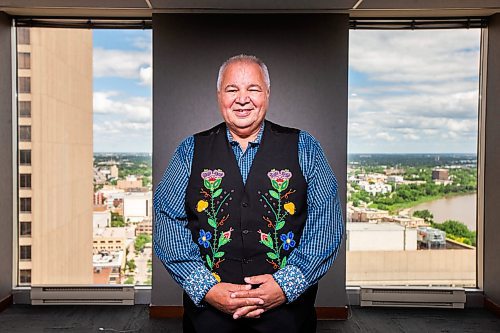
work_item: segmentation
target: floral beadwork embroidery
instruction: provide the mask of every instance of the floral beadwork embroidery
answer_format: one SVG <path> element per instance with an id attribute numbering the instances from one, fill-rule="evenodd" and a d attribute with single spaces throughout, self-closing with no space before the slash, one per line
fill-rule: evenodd
<path id="1" fill-rule="evenodd" d="M 202 229 L 199 232 L 198 244 L 206 249 L 210 248 L 211 255 L 206 253 L 205 260 L 214 277 L 220 282 L 220 278 L 218 274 L 214 272 L 214 268 L 219 268 L 219 266 L 224 260 L 225 251 L 220 251 L 220 248 L 231 241 L 231 233 L 234 229 L 232 228 L 219 234 L 219 227 L 223 226 L 225 221 L 229 218 L 229 214 L 225 215 L 218 219 L 218 215 L 224 210 L 222 208 L 230 196 L 230 193 L 224 192 L 221 186 L 222 180 L 225 174 L 221 169 L 211 170 L 206 169 L 200 174 L 203 181 L 204 188 L 199 192 L 203 195 L 204 199 L 199 200 L 196 206 L 196 210 L 200 213 L 205 212 L 208 218 L 207 221 L 209 226 L 213 228 L 213 232 Z"/>
<path id="2" fill-rule="evenodd" d="M 290 195 L 296 192 L 295 190 L 287 190 L 292 174 L 287 168 L 280 171 L 273 169 L 267 174 L 273 188 L 267 191 L 269 192 L 263 194 L 259 192 L 262 196 L 260 201 L 264 203 L 264 207 L 270 209 L 267 213 L 272 213 L 273 217 L 263 216 L 263 219 L 268 223 L 266 227 L 274 229 L 274 233 L 265 233 L 259 230 L 260 238 L 260 243 L 273 250 L 268 252 L 266 261 L 273 265 L 274 269 L 282 268 L 286 266 L 287 256 L 281 256 L 282 250 L 289 251 L 296 245 L 292 231 L 282 234 L 278 237 L 278 231 L 282 229 L 285 225 L 287 215 L 295 215 L 295 204 L 288 200 Z"/>

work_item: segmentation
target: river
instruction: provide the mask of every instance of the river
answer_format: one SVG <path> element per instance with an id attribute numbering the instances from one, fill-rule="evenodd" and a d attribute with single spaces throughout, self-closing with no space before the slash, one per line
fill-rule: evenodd
<path id="1" fill-rule="evenodd" d="M 428 210 L 434 215 L 434 221 L 440 223 L 446 220 L 455 220 L 464 223 L 470 230 L 475 231 L 476 229 L 476 194 L 470 194 L 466 195 L 447 197 L 424 203 L 415 206 L 410 209 L 410 214 L 417 210 Z"/>

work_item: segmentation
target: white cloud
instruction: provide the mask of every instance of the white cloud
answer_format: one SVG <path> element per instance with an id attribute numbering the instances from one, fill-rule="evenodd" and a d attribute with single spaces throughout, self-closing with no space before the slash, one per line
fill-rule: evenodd
<path id="1" fill-rule="evenodd" d="M 350 65 L 351 73 L 349 95 L 349 142 L 351 151 L 364 152 L 425 152 L 474 151 L 477 140 L 478 103 L 479 31 L 455 30 L 451 31 L 351 31 L 350 40 Z"/>
<path id="2" fill-rule="evenodd" d="M 139 51 L 117 50 L 98 48 L 94 48 L 93 59 L 93 72 L 95 77 L 116 77 L 130 79 L 135 79 L 140 80 L 143 84 L 148 82 L 143 80 L 143 73 L 144 69 L 151 68 L 152 64 L 151 50 Z"/>
<path id="3" fill-rule="evenodd" d="M 129 123 L 139 123 L 141 124 L 150 123 L 152 118 L 152 103 L 150 98 L 134 96 L 130 97 L 124 96 L 123 94 L 116 91 L 108 91 L 106 92 L 94 92 L 94 97 L 93 104 L 95 114 L 101 114 L 110 115 L 114 118 L 121 119 Z"/>
<path id="4" fill-rule="evenodd" d="M 375 134 L 375 137 L 386 141 L 393 141 L 397 139 L 393 136 L 386 132 L 380 132 Z"/>
<path id="5" fill-rule="evenodd" d="M 386 82 L 433 82 L 447 80 L 454 80 L 472 77 L 477 75 L 479 56 L 478 42 L 480 35 L 479 29 L 475 30 L 463 30 L 445 31 L 441 30 L 415 31 L 352 31 L 350 35 L 350 64 L 351 68 L 368 76 L 369 79 Z"/>
<path id="6" fill-rule="evenodd" d="M 141 84 L 146 85 L 152 85 L 152 67 L 150 66 L 149 67 L 141 68 L 140 69 L 140 78 Z"/>

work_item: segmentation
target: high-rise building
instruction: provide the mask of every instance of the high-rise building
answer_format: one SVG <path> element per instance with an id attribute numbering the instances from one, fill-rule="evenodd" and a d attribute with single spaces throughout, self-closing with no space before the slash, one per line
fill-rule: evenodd
<path id="1" fill-rule="evenodd" d="M 92 199 L 93 190 L 92 177 L 93 132 L 92 103 L 92 34 L 91 30 L 32 28 L 18 28 L 17 40 L 18 70 L 18 107 L 19 143 L 18 147 L 19 177 L 19 280 L 19 285 L 64 284 L 91 284 L 93 275 L 92 264 Z"/>

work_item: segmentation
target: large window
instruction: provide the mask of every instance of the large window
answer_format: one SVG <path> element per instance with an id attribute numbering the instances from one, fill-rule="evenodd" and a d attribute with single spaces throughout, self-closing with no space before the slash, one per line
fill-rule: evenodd
<path id="1" fill-rule="evenodd" d="M 347 211 L 347 285 L 436 285 L 472 287 L 476 285 L 476 216 L 479 61 L 480 30 L 377 31 L 351 30 L 350 35 L 348 198 Z"/>
<path id="2" fill-rule="evenodd" d="M 18 224 L 19 244 L 18 283 L 22 285 L 31 284 L 131 284 L 150 285 L 152 273 L 152 232 L 151 209 L 152 196 L 151 147 L 151 32 L 146 30 L 101 30 L 49 28 L 17 28 L 18 100 L 18 154 L 19 158 L 18 173 L 19 215 Z"/>

